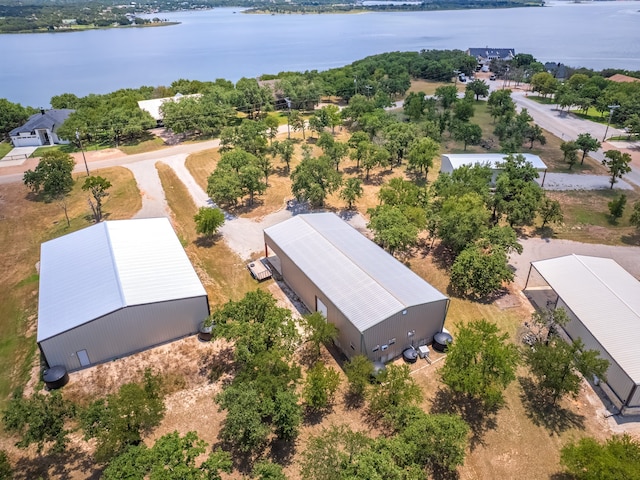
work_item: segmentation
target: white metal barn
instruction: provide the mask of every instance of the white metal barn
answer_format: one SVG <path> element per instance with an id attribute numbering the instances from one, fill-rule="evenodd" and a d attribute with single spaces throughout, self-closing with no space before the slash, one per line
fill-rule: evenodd
<path id="1" fill-rule="evenodd" d="M 532 267 L 557 295 L 556 308 L 564 308 L 571 320 L 564 329 L 571 339 L 581 338 L 587 349 L 598 349 L 602 358 L 609 360 L 606 382 L 600 383 L 612 402 L 625 414 L 636 414 L 640 412 L 640 282 L 612 259 L 578 255 L 570 255 L 531 263 Z M 533 279 L 530 272 L 528 283 Z"/>
<path id="2" fill-rule="evenodd" d="M 209 313 L 207 294 L 167 218 L 152 218 L 129 220 L 107 221 L 41 244 L 41 251 L 37 342 L 49 366 L 62 365 L 71 371 L 124 356 L 195 333 L 200 323 Z"/>
<path id="3" fill-rule="evenodd" d="M 451 173 L 455 170 L 463 166 L 488 165 L 491 169 L 493 173 L 492 179 L 492 183 L 495 183 L 497 177 L 501 170 L 500 164 L 504 162 L 507 155 L 499 153 L 484 153 L 482 154 L 443 154 L 441 157 L 441 173 Z M 541 184 L 544 185 L 544 177 L 548 168 L 539 156 L 527 153 L 517 154 L 522 156 L 538 171 L 543 173 Z"/>
<path id="4" fill-rule="evenodd" d="M 430 343 L 436 333 L 442 331 L 449 303 L 449 299 L 412 271 L 333 213 L 301 214 L 264 230 L 266 255 L 276 271 L 295 292 L 311 312 L 319 311 L 340 330 L 336 343 L 348 357 L 358 354 L 364 354 L 374 361 L 388 361 L 401 354 L 404 349 L 412 345 L 416 347 Z M 269 256 L 269 248 L 276 256 Z"/>

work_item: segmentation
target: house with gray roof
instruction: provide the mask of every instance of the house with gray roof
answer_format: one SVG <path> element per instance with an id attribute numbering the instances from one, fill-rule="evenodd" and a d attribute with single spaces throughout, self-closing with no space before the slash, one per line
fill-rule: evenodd
<path id="1" fill-rule="evenodd" d="M 24 125 L 11 130 L 10 135 L 11 140 L 14 147 L 42 146 L 60 144 L 69 144 L 68 140 L 59 138 L 57 132 L 60 127 L 74 110 L 68 109 L 52 109 L 47 111 L 43 110 L 31 116 Z"/>
<path id="2" fill-rule="evenodd" d="M 281 276 L 311 312 L 320 312 L 340 330 L 335 342 L 348 358 L 361 353 L 373 361 L 388 361 L 402 354 L 403 350 L 411 346 L 417 347 L 431 343 L 435 334 L 442 331 L 449 304 L 448 298 L 407 267 L 333 213 L 300 214 L 264 230 L 265 250 L 277 276 Z"/>
<path id="3" fill-rule="evenodd" d="M 515 56 L 515 49 L 511 48 L 493 48 L 485 47 L 483 48 L 470 48 L 465 52 L 469 55 L 475 57 L 478 63 L 484 64 L 489 62 L 494 59 L 505 60 L 512 60 Z"/>

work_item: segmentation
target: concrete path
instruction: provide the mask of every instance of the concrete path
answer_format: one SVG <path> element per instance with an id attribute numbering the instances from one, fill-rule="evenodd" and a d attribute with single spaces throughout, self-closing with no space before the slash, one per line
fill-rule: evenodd
<path id="1" fill-rule="evenodd" d="M 544 189 L 557 191 L 580 190 L 598 190 L 610 188 L 610 177 L 601 175 L 574 174 L 554 173 L 547 173 L 544 179 Z M 623 180 L 618 179 L 614 185 L 614 189 L 632 190 L 634 188 L 631 185 Z M 541 177 L 537 182 L 541 182 Z"/>
<path id="2" fill-rule="evenodd" d="M 0 167 L 18 166 L 24 164 L 27 160 L 33 153 L 38 147 L 15 147 L 4 156 L 4 157 L 0 159 Z"/>

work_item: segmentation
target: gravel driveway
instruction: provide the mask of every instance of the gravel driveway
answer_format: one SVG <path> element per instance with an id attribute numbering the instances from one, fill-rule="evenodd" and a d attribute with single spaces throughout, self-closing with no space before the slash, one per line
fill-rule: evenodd
<path id="1" fill-rule="evenodd" d="M 575 174 L 553 173 L 547 173 L 544 179 L 544 189 L 557 191 L 574 190 L 597 190 L 610 188 L 610 177 L 599 175 Z M 634 189 L 631 185 L 623 180 L 618 179 L 614 186 L 617 191 L 619 189 L 630 190 Z"/>

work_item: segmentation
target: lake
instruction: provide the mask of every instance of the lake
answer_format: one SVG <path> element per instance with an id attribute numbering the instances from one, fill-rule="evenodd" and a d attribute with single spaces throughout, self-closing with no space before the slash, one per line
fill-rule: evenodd
<path id="1" fill-rule="evenodd" d="M 182 24 L 163 27 L 95 30 L 80 32 L 0 35 L 0 49 L 3 53 L 3 62 L 0 72 L 0 97 L 36 107 L 48 107 L 51 96 L 67 92 L 83 96 L 89 93 L 106 93 L 120 88 L 147 85 L 167 85 L 179 78 L 210 80 L 221 78 L 232 80 L 283 71 L 323 70 L 344 65 L 373 54 L 394 51 L 418 51 L 422 49 L 463 49 L 486 46 L 502 48 L 515 48 L 516 52 L 531 53 L 542 62 L 551 61 L 597 69 L 611 67 L 640 70 L 640 1 L 620 1 L 577 4 L 556 2 L 544 7 L 508 9 L 309 15 L 244 15 L 237 9 L 223 8 L 206 11 L 164 13 L 156 15 Z"/>

